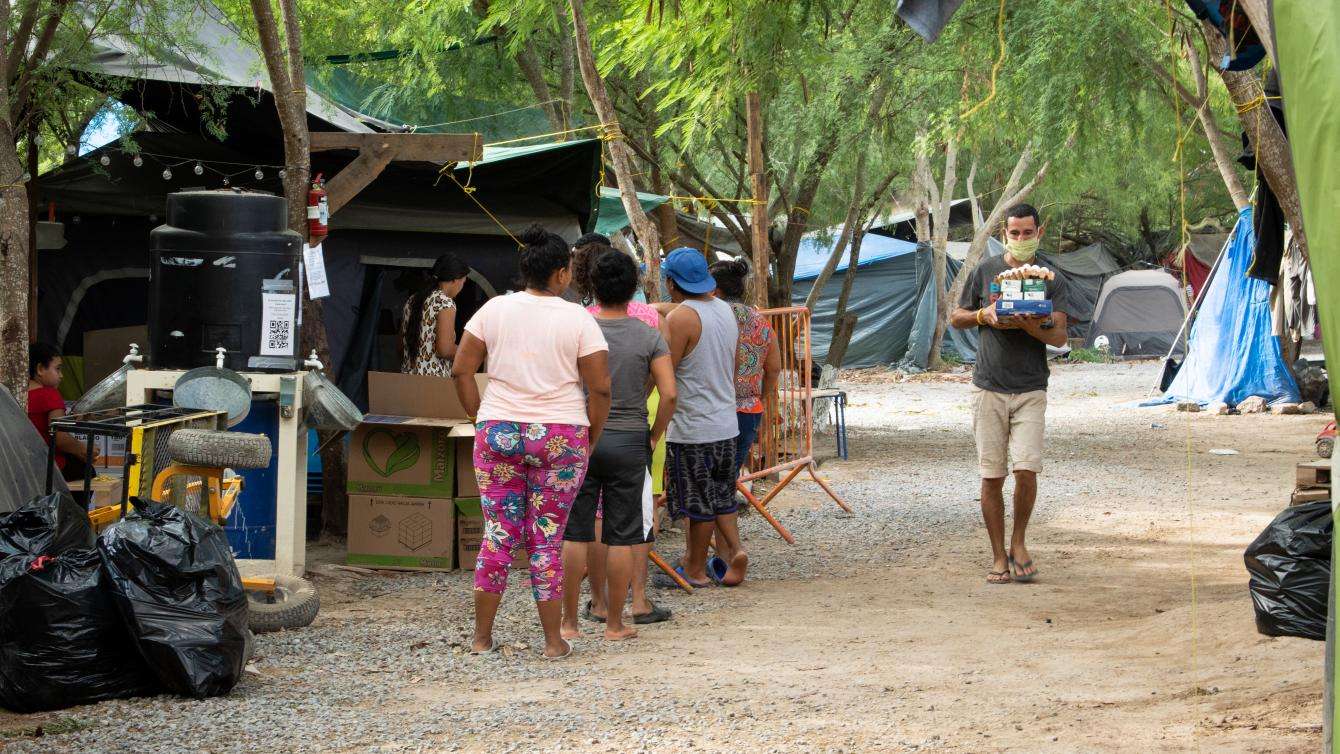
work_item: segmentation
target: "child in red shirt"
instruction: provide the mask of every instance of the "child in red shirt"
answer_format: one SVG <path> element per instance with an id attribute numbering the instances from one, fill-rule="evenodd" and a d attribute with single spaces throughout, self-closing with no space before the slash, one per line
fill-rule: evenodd
<path id="1" fill-rule="evenodd" d="M 48 440 L 50 422 L 65 415 L 65 402 L 57 389 L 62 379 L 62 358 L 55 347 L 44 343 L 34 343 L 29 346 L 29 383 L 27 412 L 30 420 L 44 441 Z M 86 445 L 68 434 L 63 432 L 57 434 L 55 460 L 57 466 L 67 480 L 83 479 L 89 462 Z M 92 461 L 96 461 L 99 452 L 95 447 Z"/>

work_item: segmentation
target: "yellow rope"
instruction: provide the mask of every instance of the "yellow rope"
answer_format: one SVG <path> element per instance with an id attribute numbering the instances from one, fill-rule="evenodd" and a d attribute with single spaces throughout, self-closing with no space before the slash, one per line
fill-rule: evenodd
<path id="1" fill-rule="evenodd" d="M 998 56 L 991 69 L 990 86 L 987 96 L 967 111 L 961 114 L 960 119 L 965 120 L 989 104 L 997 95 L 997 78 L 1005 60 L 1006 54 L 1006 46 L 1004 30 L 1006 0 L 1000 0 L 997 23 L 997 30 L 999 49 Z"/>
<path id="2" fill-rule="evenodd" d="M 599 124 L 567 129 L 483 144 L 487 147 L 494 147 L 536 140 L 568 135 L 596 130 L 601 131 L 598 137 L 604 141 L 609 141 L 623 137 L 617 123 L 612 126 L 608 124 Z"/>
<path id="3" fill-rule="evenodd" d="M 477 187 L 469 186 L 468 182 L 472 176 L 473 163 L 471 164 L 467 179 L 467 184 L 462 184 L 454 175 L 454 169 L 457 163 L 447 163 L 439 172 L 439 182 L 441 176 L 445 176 L 461 189 L 465 196 L 477 205 L 479 209 L 501 229 L 509 237 L 517 244 L 518 248 L 525 246 L 497 216 L 484 205 L 476 196 Z"/>

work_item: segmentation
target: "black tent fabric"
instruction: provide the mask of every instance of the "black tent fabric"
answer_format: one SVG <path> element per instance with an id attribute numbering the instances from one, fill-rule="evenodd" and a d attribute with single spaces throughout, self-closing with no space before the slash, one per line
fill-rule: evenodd
<path id="1" fill-rule="evenodd" d="M 518 245 L 456 185 L 438 174 L 440 167 L 425 163 L 393 164 L 357 198 L 331 218 L 332 234 L 322 245 L 332 292 L 324 307 L 332 358 L 347 394 L 362 394 L 362 381 L 376 354 L 386 352 L 386 330 L 395 328 L 405 291 L 371 299 L 365 291 L 372 269 L 422 266 L 448 250 L 460 256 L 495 293 L 514 288 Z M 71 354 L 81 353 L 84 331 L 146 322 L 149 268 L 148 232 L 159 223 L 168 192 L 208 183 L 212 175 L 196 176 L 185 163 L 167 181 L 147 158 L 139 169 L 115 142 L 37 179 L 42 204 L 52 202 L 65 225 L 66 247 L 59 251 L 43 251 L 39 257 L 39 335 Z M 515 235 L 535 221 L 571 240 L 594 221 L 600 154 L 598 139 L 485 151 L 485 159 L 472 166 L 458 166 L 454 174 Z M 240 154 L 198 136 L 146 132 L 135 137 L 144 153 L 199 159 L 212 163 L 268 164 L 265 156 Z M 279 192 L 281 186 L 271 170 L 257 183 L 248 168 L 233 186 Z M 334 171 L 353 156 L 323 152 L 312 167 Z M 378 276 L 393 287 L 400 274 Z"/>

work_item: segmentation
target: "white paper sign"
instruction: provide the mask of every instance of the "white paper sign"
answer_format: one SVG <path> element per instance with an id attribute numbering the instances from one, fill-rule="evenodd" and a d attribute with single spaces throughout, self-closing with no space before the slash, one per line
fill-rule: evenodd
<path id="1" fill-rule="evenodd" d="M 303 255 L 307 286 L 312 300 L 328 297 L 330 293 L 324 260 L 322 245 L 318 243 L 315 247 L 304 245 Z"/>
<path id="2" fill-rule="evenodd" d="M 290 293 L 262 293 L 262 328 L 259 353 L 264 356 L 292 356 L 295 351 L 296 334 L 295 317 L 295 295 Z"/>

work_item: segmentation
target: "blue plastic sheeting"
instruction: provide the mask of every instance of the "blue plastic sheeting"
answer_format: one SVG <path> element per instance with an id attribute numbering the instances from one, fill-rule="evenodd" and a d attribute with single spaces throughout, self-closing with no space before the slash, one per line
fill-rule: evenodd
<path id="1" fill-rule="evenodd" d="M 1206 291 L 1190 333 L 1187 356 L 1164 397 L 1145 405 L 1178 401 L 1198 401 L 1201 405 L 1219 402 L 1234 405 L 1251 396 L 1261 396 L 1269 403 L 1300 402 L 1299 390 L 1283 360 L 1279 344 L 1273 334 L 1270 283 L 1246 276 L 1253 254 L 1254 237 L 1250 207 L 1240 213 L 1217 273 Z"/>
<path id="2" fill-rule="evenodd" d="M 839 233 L 835 230 L 822 234 L 810 234 L 801 239 L 793 275 L 793 281 L 811 280 L 818 276 L 838 241 Z M 914 252 L 917 248 L 916 244 L 867 232 L 861 244 L 858 270 L 895 257 Z M 835 270 L 835 274 L 847 270 L 849 254 L 845 251 Z M 830 283 L 836 282 L 840 285 L 840 280 L 835 277 Z"/>

